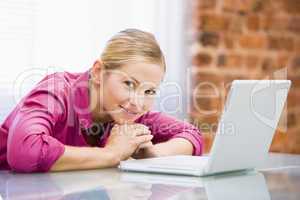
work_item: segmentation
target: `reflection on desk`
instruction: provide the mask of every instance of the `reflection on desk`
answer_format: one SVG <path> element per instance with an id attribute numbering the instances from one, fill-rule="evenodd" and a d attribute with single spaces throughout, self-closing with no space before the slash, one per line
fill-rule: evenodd
<path id="1" fill-rule="evenodd" d="M 297 200 L 300 199 L 300 175 L 299 156 L 281 156 L 275 155 L 266 166 L 267 168 L 275 166 L 280 168 L 270 170 L 265 169 L 260 172 L 253 171 L 241 173 L 235 173 L 199 178 L 201 177 L 195 177 L 127 172 L 122 172 L 117 169 L 94 170 L 39 174 L 18 174 L 7 171 L 0 171 L 0 194 L 3 199 L 7 200 L 28 199 L 32 200 L 39 199 L 122 199 L 157 199 L 161 200 L 166 199 L 207 199 L 211 200 L 222 199 L 293 199 Z"/>
<path id="2" fill-rule="evenodd" d="M 262 173 L 254 172 L 243 172 L 233 173 L 222 175 L 217 176 L 201 177 L 188 177 L 184 176 L 164 175 L 143 173 L 127 172 L 122 174 L 121 179 L 123 181 L 134 183 L 151 183 L 153 186 L 161 184 L 168 185 L 169 187 L 176 186 L 187 187 L 191 188 L 204 187 L 208 200 L 235 199 L 240 199 L 242 193 L 243 199 L 262 199 L 266 200 L 271 198 L 270 197 L 266 183 L 265 179 Z"/>

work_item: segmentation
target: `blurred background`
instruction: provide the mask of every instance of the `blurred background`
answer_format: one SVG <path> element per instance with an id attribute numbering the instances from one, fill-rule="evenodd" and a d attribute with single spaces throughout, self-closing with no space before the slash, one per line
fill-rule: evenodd
<path id="1" fill-rule="evenodd" d="M 116 33 L 127 28 L 136 28 L 153 33 L 158 41 L 167 59 L 167 73 L 156 102 L 155 109 L 168 113 L 182 119 L 187 118 L 187 95 L 183 95 L 186 76 L 186 59 L 188 55 L 188 49 L 186 45 L 184 33 L 188 24 L 184 22 L 187 10 L 187 2 L 180 0 L 153 0 L 149 1 L 143 0 L 128 0 L 124 1 L 118 0 L 0 0 L 0 64 L 1 68 L 0 93 L 1 100 L 0 107 L 0 119 L 4 118 L 11 109 L 13 105 L 31 89 L 37 81 L 41 80 L 45 75 L 59 71 L 82 72 L 88 70 L 99 57 L 107 41 Z"/>
<path id="2" fill-rule="evenodd" d="M 300 0 L 140 0 L 23 0 L 0 0 L 0 64 L 1 68 L 0 91 L 0 121 L 3 121 L 13 106 L 32 88 L 34 84 L 48 74 L 59 71 L 83 72 L 90 68 L 95 60 L 99 57 L 106 41 L 117 32 L 127 28 L 137 28 L 151 32 L 155 35 L 165 54 L 167 62 L 167 72 L 156 102 L 155 109 L 169 114 L 192 123 L 202 130 L 206 142 L 205 151 L 209 151 L 231 81 L 235 79 L 292 79 L 292 87 L 289 94 L 287 104 L 272 144 L 271 151 L 291 153 L 300 153 L 300 84 Z"/>
<path id="3" fill-rule="evenodd" d="M 287 107 L 281 118 L 280 126 L 277 130 L 272 144 L 271 151 L 294 153 L 300 153 L 300 41 L 300 0 L 198 0 L 194 1 L 191 32 L 194 39 L 190 44 L 193 61 L 191 67 L 193 71 L 192 75 L 194 88 L 202 82 L 210 82 L 217 87 L 217 92 L 214 87 L 202 87 L 191 96 L 192 100 L 197 103 L 189 104 L 193 106 L 190 115 L 192 120 L 198 124 L 204 124 L 208 126 L 201 126 L 206 139 L 206 151 L 208 151 L 214 135 L 214 127 L 210 126 L 217 122 L 224 103 L 230 82 L 235 79 L 290 79 L 292 82 L 292 86 L 288 96 Z M 203 109 L 196 109 L 197 106 Z"/>

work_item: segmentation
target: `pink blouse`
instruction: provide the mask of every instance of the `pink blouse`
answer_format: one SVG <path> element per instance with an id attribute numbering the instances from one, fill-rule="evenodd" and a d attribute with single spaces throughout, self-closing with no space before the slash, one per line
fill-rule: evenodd
<path id="1" fill-rule="evenodd" d="M 33 90 L 28 95 L 23 98 L 5 120 L 0 128 L 0 169 L 8 169 L 20 172 L 47 172 L 58 158 L 64 153 L 64 145 L 68 145 L 81 147 L 86 146 L 90 146 L 86 141 L 86 135 L 92 132 L 89 130 L 102 129 L 102 135 L 98 141 L 97 146 L 104 147 L 113 125 L 112 123 L 101 124 L 93 123 L 89 109 L 89 92 L 88 87 L 89 71 L 82 73 L 74 73 L 62 72 L 49 75 L 39 82 Z M 170 116 L 157 112 L 150 111 L 135 121 L 148 126 L 153 136 L 152 142 L 155 144 L 169 140 L 172 138 L 184 138 L 191 142 L 194 148 L 193 155 L 202 155 L 203 141 L 199 130 L 195 127 L 188 123 L 177 120 Z"/>

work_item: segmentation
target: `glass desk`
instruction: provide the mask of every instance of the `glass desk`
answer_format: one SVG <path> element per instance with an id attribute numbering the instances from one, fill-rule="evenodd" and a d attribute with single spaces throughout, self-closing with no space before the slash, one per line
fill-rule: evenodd
<path id="1" fill-rule="evenodd" d="M 282 199 L 286 200 L 291 199 L 300 200 L 300 155 L 280 154 L 271 153 L 265 163 L 255 171 L 239 172 L 215 176 L 211 176 L 203 178 L 195 177 L 126 172 L 122 172 L 117 169 L 111 169 L 80 171 L 73 171 L 69 172 L 24 174 L 13 173 L 9 171 L 0 171 L 0 200 L 9 199 L 26 199 L 30 200 L 39 199 L 47 199 L 51 200 L 62 199 L 119 199 L 123 200 L 128 199 L 184 199 L 182 200 L 197 199 L 221 200 L 228 199 L 247 199 L 251 200 L 264 199 Z"/>

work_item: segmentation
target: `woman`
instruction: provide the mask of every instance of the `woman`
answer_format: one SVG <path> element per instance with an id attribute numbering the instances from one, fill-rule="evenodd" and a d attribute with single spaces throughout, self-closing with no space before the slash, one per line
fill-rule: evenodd
<path id="1" fill-rule="evenodd" d="M 117 34 L 109 40 L 99 60 L 97 60 L 89 71 L 82 73 L 57 73 L 49 75 L 39 82 L 36 86 L 28 95 L 24 97 L 3 123 L 0 130 L 0 169 L 8 169 L 20 172 L 42 172 L 102 168 L 117 166 L 120 161 L 133 157 L 141 158 L 181 154 L 202 155 L 202 139 L 198 130 L 190 124 L 179 121 L 162 113 L 150 111 L 154 101 L 154 97 L 165 72 L 165 61 L 159 46 L 152 34 L 134 29 L 128 29 Z"/>

